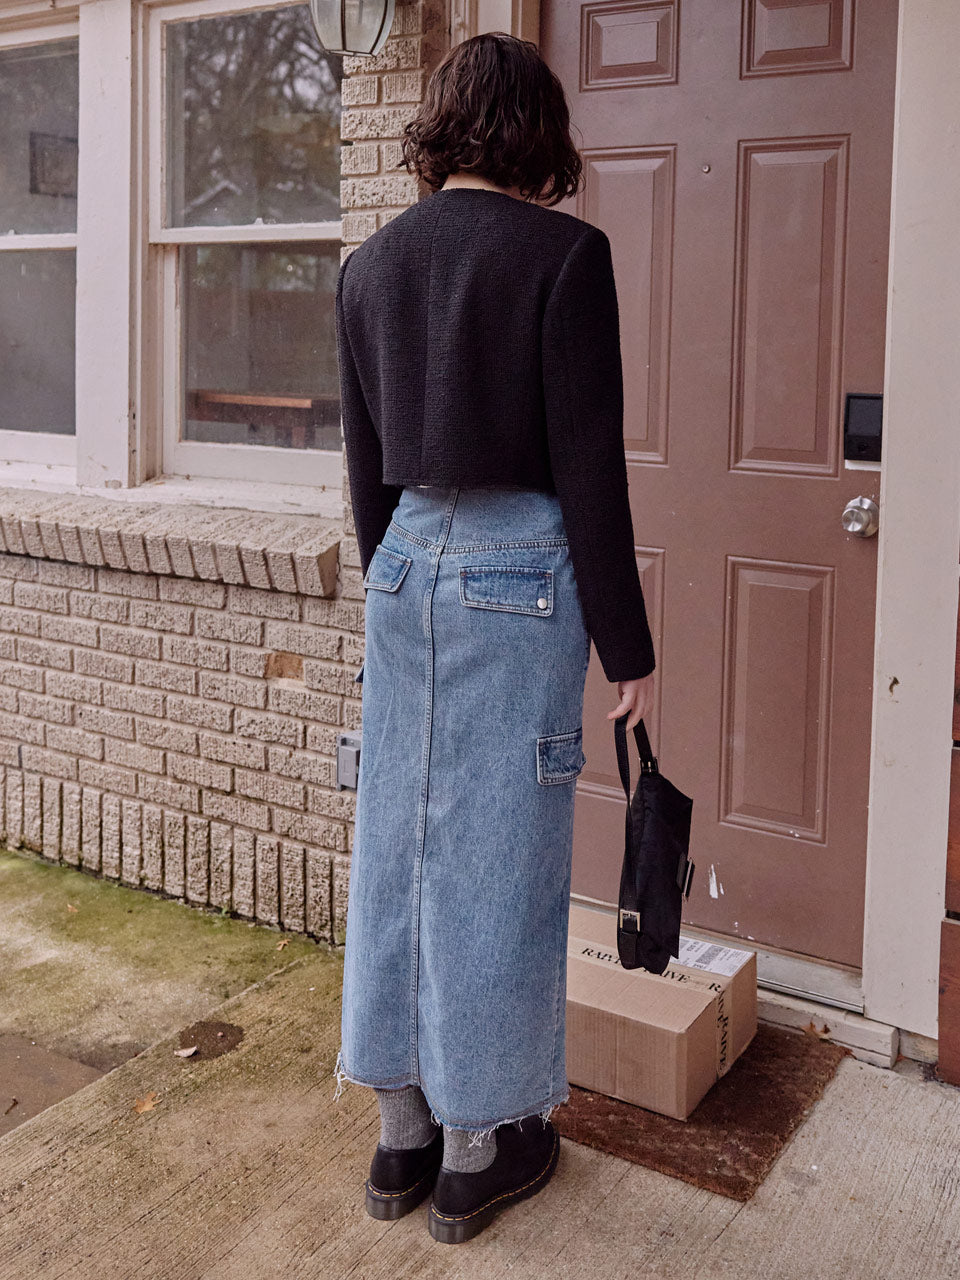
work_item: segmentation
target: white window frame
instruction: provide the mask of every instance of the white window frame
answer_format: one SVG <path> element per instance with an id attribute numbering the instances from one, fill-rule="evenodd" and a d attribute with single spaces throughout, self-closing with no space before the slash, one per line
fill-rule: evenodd
<path id="1" fill-rule="evenodd" d="M 162 0 L 146 7 L 142 80 L 146 87 L 146 142 L 142 172 L 148 175 L 145 250 L 145 277 L 151 284 L 146 296 L 145 354 L 156 361 L 157 378 L 151 378 L 149 364 L 144 363 L 145 416 L 161 425 L 162 470 L 165 474 L 339 488 L 342 477 L 342 447 L 335 450 L 305 449 L 186 441 L 179 438 L 183 399 L 181 342 L 182 322 L 178 276 L 179 255 L 184 246 L 209 243 L 342 242 L 342 221 L 213 227 L 170 227 L 165 224 L 165 143 L 164 28 L 174 22 L 289 7 L 291 0 L 271 4 L 250 0 Z"/>
<path id="2" fill-rule="evenodd" d="M 75 408 L 74 434 L 0 429 L 0 460 L 4 463 L 23 463 L 71 469 L 75 464 L 77 448 L 77 412 Z M 16 47 L 32 47 L 66 39 L 78 39 L 79 27 L 77 18 L 49 21 L 49 8 L 22 11 L 12 20 L 16 25 L 0 25 L 0 51 Z M 0 232 L 0 252 L 21 252 L 43 250 L 78 251 L 78 232 L 40 233 L 10 233 Z M 74 370 L 76 400 L 76 366 Z"/>
<path id="3" fill-rule="evenodd" d="M 281 8 L 291 1 L 260 4 L 245 0 L 173 0 L 86 0 L 51 10 L 49 0 L 24 0 L 0 12 L 0 48 L 79 38 L 80 78 L 77 231 L 44 235 L 0 236 L 0 250 L 55 249 L 76 251 L 76 395 L 75 436 L 0 430 L 0 484 L 122 495 L 153 500 L 188 501 L 337 514 L 343 471 L 343 450 L 309 450 L 178 442 L 182 463 L 175 472 L 162 453 L 165 414 L 168 432 L 180 405 L 175 278 L 163 275 L 180 244 L 232 238 L 217 229 L 166 229 L 160 223 L 162 176 L 149 168 L 162 138 L 160 49 L 151 38 L 167 20 Z M 342 222 L 240 228 L 236 241 L 342 241 Z M 165 386 L 170 361 L 177 381 Z"/>

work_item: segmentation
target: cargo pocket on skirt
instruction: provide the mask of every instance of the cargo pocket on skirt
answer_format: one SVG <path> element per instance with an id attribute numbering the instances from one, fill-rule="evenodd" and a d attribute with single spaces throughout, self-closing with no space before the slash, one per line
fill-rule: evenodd
<path id="1" fill-rule="evenodd" d="M 582 750 L 582 726 L 572 731 L 538 737 L 536 762 L 538 782 L 545 785 L 564 783 L 575 780 L 585 763 L 585 756 Z"/>

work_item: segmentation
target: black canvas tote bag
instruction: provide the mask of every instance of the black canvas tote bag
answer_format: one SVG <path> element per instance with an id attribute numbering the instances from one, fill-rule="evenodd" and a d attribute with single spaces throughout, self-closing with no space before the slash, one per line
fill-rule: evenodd
<path id="1" fill-rule="evenodd" d="M 620 882 L 617 938 L 620 963 L 625 970 L 640 967 L 661 975 L 672 957 L 678 954 L 682 904 L 689 895 L 695 866 L 688 856 L 693 802 L 660 773 L 642 718 L 633 728 L 640 756 L 640 772 L 636 789 L 631 798 L 626 726 L 629 711 L 614 721 L 618 767 L 627 801 L 625 823 L 625 850 Z"/>

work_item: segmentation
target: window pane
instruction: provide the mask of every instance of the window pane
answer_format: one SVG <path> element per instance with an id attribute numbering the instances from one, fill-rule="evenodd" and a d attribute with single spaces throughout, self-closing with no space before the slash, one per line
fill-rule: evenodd
<path id="1" fill-rule="evenodd" d="M 75 282 L 75 253 L 71 251 L 1 251 L 0 256 L 0 429 L 65 434 L 74 434 Z"/>
<path id="2" fill-rule="evenodd" d="M 0 50 L 0 234 L 76 231 L 77 134 L 78 112 L 78 42 L 74 39 Z"/>
<path id="3" fill-rule="evenodd" d="M 181 290 L 184 350 L 184 397 L 182 438 L 186 440 L 295 448 L 340 449 L 341 443 L 338 369 L 336 355 L 334 298 L 340 257 L 339 244 L 280 243 L 261 245 L 201 245 L 181 248 Z"/>
<path id="4" fill-rule="evenodd" d="M 275 10 L 220 16 L 166 25 L 167 226 L 194 226 L 339 220 L 341 57 L 326 55 L 320 48 L 305 4 Z"/>

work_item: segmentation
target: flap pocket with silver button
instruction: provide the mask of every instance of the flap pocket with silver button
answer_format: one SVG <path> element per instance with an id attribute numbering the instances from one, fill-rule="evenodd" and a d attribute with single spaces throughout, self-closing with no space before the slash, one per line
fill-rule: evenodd
<path id="1" fill-rule="evenodd" d="M 471 607 L 486 608 L 542 616 L 552 615 L 554 599 L 554 571 L 548 568 L 496 565 L 476 565 L 460 567 L 459 590 L 461 603 Z"/>
<path id="2" fill-rule="evenodd" d="M 391 592 L 397 591 L 412 562 L 412 558 L 391 550 L 382 545 L 378 544 L 370 561 L 366 574 L 363 579 L 363 586 Z"/>
<path id="3" fill-rule="evenodd" d="M 578 776 L 586 760 L 582 747 L 582 726 L 575 730 L 537 737 L 537 781 L 546 785 L 572 781 Z"/>

